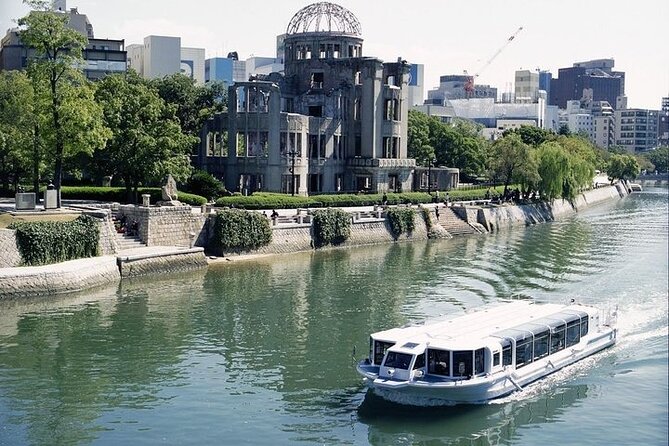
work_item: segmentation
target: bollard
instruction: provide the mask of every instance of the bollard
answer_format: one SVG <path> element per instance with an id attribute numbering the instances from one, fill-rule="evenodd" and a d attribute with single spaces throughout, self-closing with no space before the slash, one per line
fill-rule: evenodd
<path id="1" fill-rule="evenodd" d="M 145 207 L 149 207 L 150 205 L 150 194 L 142 194 L 142 206 Z"/>

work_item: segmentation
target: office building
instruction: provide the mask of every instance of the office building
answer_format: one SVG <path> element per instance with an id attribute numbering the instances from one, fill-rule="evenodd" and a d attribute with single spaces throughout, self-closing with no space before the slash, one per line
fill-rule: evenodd
<path id="1" fill-rule="evenodd" d="M 568 101 L 584 99 L 584 90 L 592 89 L 591 99 L 597 101 L 606 101 L 613 106 L 614 104 L 619 109 L 619 98 L 625 94 L 625 73 L 613 71 L 614 59 L 601 59 L 576 63 L 572 67 L 559 69 L 557 78 L 552 79 L 550 85 L 550 105 L 556 105 L 565 110 Z"/>
<path id="2" fill-rule="evenodd" d="M 144 38 L 143 44 L 133 44 L 127 46 L 129 67 L 133 69 L 144 78 L 151 79 L 161 78 L 177 73 L 183 73 L 200 84 L 205 83 L 205 50 L 200 48 L 181 47 L 181 37 L 150 35 Z"/>
<path id="3" fill-rule="evenodd" d="M 540 89 L 540 76 L 538 72 L 533 72 L 529 70 L 519 70 L 515 72 L 515 101 L 520 102 L 535 102 L 538 97 L 538 93 Z"/>
<path id="4" fill-rule="evenodd" d="M 637 153 L 653 149 L 658 146 L 658 128 L 660 112 L 656 110 L 640 109 L 615 110 L 616 140 L 616 145 L 624 148 L 631 153 Z"/>

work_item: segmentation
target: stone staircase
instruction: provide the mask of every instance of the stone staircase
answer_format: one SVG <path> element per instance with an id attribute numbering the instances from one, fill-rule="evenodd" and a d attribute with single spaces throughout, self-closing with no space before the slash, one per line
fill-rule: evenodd
<path id="1" fill-rule="evenodd" d="M 453 236 L 466 235 L 476 235 L 482 232 L 473 227 L 463 220 L 449 207 L 439 207 L 439 217 L 438 222 L 447 232 Z"/>
<path id="2" fill-rule="evenodd" d="M 118 250 L 121 251 L 131 249 L 146 247 L 146 244 L 141 241 L 138 235 L 130 235 L 123 233 L 115 232 L 115 239 Z M 116 215 L 112 215 L 112 220 L 115 228 L 119 220 Z"/>

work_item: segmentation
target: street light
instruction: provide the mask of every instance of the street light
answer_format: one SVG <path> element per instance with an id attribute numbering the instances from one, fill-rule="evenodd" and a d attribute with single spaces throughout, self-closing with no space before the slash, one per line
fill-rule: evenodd
<path id="1" fill-rule="evenodd" d="M 436 158 L 433 158 L 429 160 L 428 165 L 428 194 L 431 194 L 431 169 L 434 163 L 435 165 L 436 161 Z"/>
<path id="2" fill-rule="evenodd" d="M 294 149 L 289 149 L 288 154 L 291 158 L 291 167 L 289 170 L 291 174 L 291 195 L 294 196 L 295 194 L 295 160 L 297 153 L 298 152 Z"/>

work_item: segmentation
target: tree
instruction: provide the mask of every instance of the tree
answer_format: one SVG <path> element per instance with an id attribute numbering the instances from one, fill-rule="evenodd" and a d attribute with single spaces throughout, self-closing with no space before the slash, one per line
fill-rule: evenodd
<path id="1" fill-rule="evenodd" d="M 22 43 L 35 50 L 36 58 L 30 61 L 28 74 L 33 81 L 38 104 L 35 110 L 40 112 L 40 137 L 54 159 L 54 186 L 59 190 L 62 182 L 64 158 L 80 152 L 90 153 L 95 147 L 103 145 L 108 133 L 101 125 L 100 109 L 93 100 L 93 91 L 77 67 L 81 65 L 81 52 L 87 43 L 87 38 L 74 30 L 67 27 L 68 16 L 50 11 L 49 2 L 37 0 L 24 1 L 34 9 L 25 17 L 19 19 L 18 24 L 24 28 L 19 32 Z M 58 207 L 60 207 L 60 194 L 58 194 Z"/>
<path id="2" fill-rule="evenodd" d="M 531 160 L 530 148 L 527 144 L 523 143 L 519 135 L 514 133 L 503 137 L 494 142 L 491 146 L 488 161 L 488 165 L 491 178 L 496 179 L 502 179 L 504 186 L 504 194 L 506 194 L 509 186 L 514 179 L 518 179 L 519 174 L 528 175 L 527 171 Z"/>
<path id="3" fill-rule="evenodd" d="M 607 173 L 612 184 L 615 179 L 628 180 L 636 178 L 640 171 L 639 166 L 636 160 L 633 156 L 625 154 L 621 155 L 611 155 L 611 157 L 608 164 Z"/>
<path id="4" fill-rule="evenodd" d="M 523 142 L 533 147 L 537 147 L 547 141 L 554 140 L 556 136 L 554 132 L 537 127 L 528 125 L 522 125 L 518 128 L 505 130 L 503 134 L 505 136 L 512 133 L 518 134 Z"/>
<path id="5" fill-rule="evenodd" d="M 646 155 L 650 162 L 655 166 L 656 171 L 666 173 L 669 169 L 669 147 L 664 146 L 656 149 L 647 153 Z"/>
<path id="6" fill-rule="evenodd" d="M 108 175 L 119 175 L 123 179 L 130 201 L 140 184 L 155 183 L 161 181 L 167 174 L 171 174 L 177 181 L 184 182 L 190 174 L 191 170 L 189 155 L 194 138 L 183 133 L 178 121 L 174 115 L 174 109 L 166 104 L 158 95 L 157 90 L 133 72 L 108 76 L 99 82 L 96 97 L 103 107 L 105 124 L 110 128 L 112 135 L 104 147 L 95 152 L 95 158 Z"/>
<path id="7" fill-rule="evenodd" d="M 409 110 L 408 115 L 408 139 L 407 143 L 408 149 L 408 157 L 419 160 L 425 158 L 424 154 L 420 153 L 423 147 L 430 146 L 430 127 L 429 123 L 431 118 L 427 115 L 421 112 L 414 110 Z"/>
<path id="8" fill-rule="evenodd" d="M 203 86 L 197 85 L 193 79 L 180 73 L 171 75 L 151 81 L 152 85 L 156 88 L 159 95 L 166 103 L 175 106 L 175 114 L 181 126 L 182 132 L 196 138 L 192 140 L 194 153 L 199 142 L 199 135 L 205 121 L 217 114 L 226 110 L 226 90 L 224 84 L 213 82 Z"/>
<path id="9" fill-rule="evenodd" d="M 11 184 L 15 191 L 22 180 L 29 178 L 35 160 L 33 151 L 35 139 L 35 129 L 37 124 L 33 106 L 34 102 L 34 92 L 30 80 L 24 72 L 12 71 L 2 71 L 0 75 L 0 187 L 5 190 L 9 189 Z M 36 158 L 37 166 L 39 170 L 39 150 Z"/>

